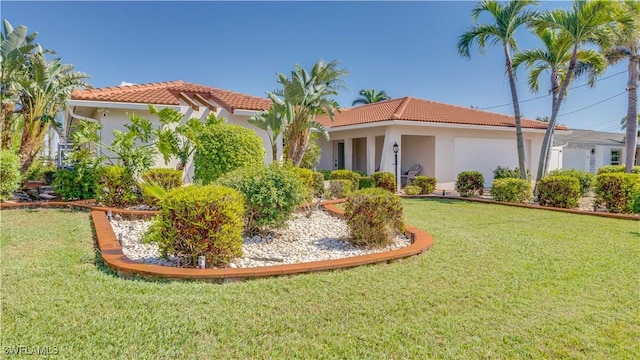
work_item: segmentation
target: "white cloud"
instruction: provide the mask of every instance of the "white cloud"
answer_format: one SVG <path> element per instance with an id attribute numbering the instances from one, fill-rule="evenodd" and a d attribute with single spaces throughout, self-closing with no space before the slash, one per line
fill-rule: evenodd
<path id="1" fill-rule="evenodd" d="M 122 81 L 119 86 L 128 86 L 135 85 L 137 84 L 125 81 Z"/>

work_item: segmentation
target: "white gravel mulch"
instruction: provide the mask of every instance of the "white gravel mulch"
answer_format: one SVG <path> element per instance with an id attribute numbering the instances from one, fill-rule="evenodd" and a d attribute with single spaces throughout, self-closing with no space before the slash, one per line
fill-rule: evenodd
<path id="1" fill-rule="evenodd" d="M 310 213 L 306 211 L 299 211 L 293 214 L 291 219 L 283 227 L 268 234 L 244 238 L 242 248 L 243 256 L 232 260 L 228 267 L 235 268 L 240 268 L 289 264 L 344 258 L 392 250 L 408 246 L 411 242 L 403 235 L 397 236 L 392 244 L 386 247 L 373 249 L 350 246 L 347 238 L 349 230 L 345 220 L 333 216 L 322 210 L 315 210 Z M 151 220 L 126 220 L 114 218 L 111 222 L 114 232 L 121 241 L 123 252 L 128 258 L 139 262 L 169 266 L 178 266 L 175 259 L 166 260 L 161 258 L 157 244 L 143 244 L 140 240 L 150 224 Z"/>

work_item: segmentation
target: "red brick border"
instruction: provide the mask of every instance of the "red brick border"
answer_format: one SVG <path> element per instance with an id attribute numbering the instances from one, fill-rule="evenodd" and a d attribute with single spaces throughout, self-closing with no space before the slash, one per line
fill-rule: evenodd
<path id="1" fill-rule="evenodd" d="M 406 234 L 412 243 L 408 246 L 403 248 L 385 252 L 331 260 L 271 266 L 266 267 L 207 269 L 181 268 L 141 263 L 133 261 L 125 256 L 105 212 L 110 209 L 114 214 L 141 216 L 154 215 L 156 211 L 138 211 L 99 207 L 83 202 L 44 202 L 42 203 L 0 203 L 0 208 L 43 207 L 69 207 L 89 209 L 95 229 L 98 247 L 106 265 L 124 277 L 137 276 L 171 279 L 222 280 L 237 280 L 251 278 L 285 275 L 340 269 L 369 264 L 387 262 L 419 254 L 430 248 L 433 244 L 432 236 L 423 230 L 407 225 Z M 339 216 L 343 216 L 344 212 L 332 204 L 341 202 L 342 200 L 322 202 L 325 209 Z"/>

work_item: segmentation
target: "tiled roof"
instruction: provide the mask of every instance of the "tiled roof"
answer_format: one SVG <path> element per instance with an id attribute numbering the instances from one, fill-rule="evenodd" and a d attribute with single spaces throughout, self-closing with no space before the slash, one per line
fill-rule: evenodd
<path id="1" fill-rule="evenodd" d="M 72 91 L 71 100 L 84 100 L 149 104 L 164 105 L 179 105 L 178 96 L 181 91 L 192 98 L 195 93 L 222 106 L 230 112 L 237 109 L 256 110 L 264 110 L 271 107 L 272 102 L 268 99 L 215 88 L 203 85 L 178 81 L 171 82 L 161 82 L 138 85 L 132 85 Z"/>
<path id="2" fill-rule="evenodd" d="M 515 127 L 514 117 L 510 116 L 442 103 L 409 97 L 404 97 L 342 110 L 343 111 L 336 113 L 333 121 L 327 116 L 318 117 L 317 121 L 330 128 L 337 128 L 345 126 L 393 120 L 404 120 L 422 122 L 442 123 L 472 125 L 506 127 Z M 547 123 L 534 120 L 522 119 L 522 127 L 532 129 L 547 129 Z M 556 130 L 569 130 L 565 125 L 557 125 Z"/>

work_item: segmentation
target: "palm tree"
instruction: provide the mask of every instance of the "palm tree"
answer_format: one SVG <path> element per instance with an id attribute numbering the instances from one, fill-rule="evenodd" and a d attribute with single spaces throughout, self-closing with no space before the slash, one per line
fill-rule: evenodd
<path id="1" fill-rule="evenodd" d="M 21 142 L 18 154 L 21 162 L 21 169 L 24 173 L 30 166 L 34 158 L 41 148 L 44 136 L 51 125 L 58 126 L 55 118 L 70 95 L 75 88 L 87 86 L 83 79 L 89 78 L 87 74 L 75 71 L 72 65 L 61 63 L 61 59 L 46 60 L 44 51 L 38 45 L 35 52 L 30 53 L 24 66 L 24 71 L 18 80 L 20 110 L 23 122 Z"/>
<path id="2" fill-rule="evenodd" d="M 483 0 L 472 11 L 472 16 L 476 25 L 459 37 L 457 48 L 460 55 L 470 59 L 470 49 L 473 43 L 477 44 L 482 53 L 488 41 L 493 45 L 501 44 L 505 57 L 505 66 L 509 80 L 515 119 L 517 147 L 520 175 L 522 179 L 527 179 L 527 174 L 525 164 L 525 150 L 521 122 L 521 117 L 514 70 L 511 57 L 511 51 L 517 49 L 517 45 L 514 32 L 521 26 L 529 22 L 536 13 L 525 8 L 538 2 L 533 0 L 512 0 L 503 5 L 494 0 Z M 489 13 L 496 21 L 491 24 L 477 24 L 478 18 L 483 13 Z"/>
<path id="3" fill-rule="evenodd" d="M 286 116 L 287 110 L 287 106 L 284 101 L 276 96 L 272 93 L 268 93 L 273 103 L 272 107 L 253 116 L 248 119 L 248 123 L 253 125 L 267 132 L 269 139 L 272 152 L 272 161 L 278 161 L 277 146 L 278 138 L 283 131 L 284 119 Z"/>
<path id="4" fill-rule="evenodd" d="M 371 89 L 362 89 L 359 93 L 360 97 L 356 99 L 352 102 L 352 106 L 355 106 L 359 104 L 369 104 L 378 102 L 391 99 L 384 90 L 377 92 L 374 87 Z"/>
<path id="5" fill-rule="evenodd" d="M 627 26 L 620 29 L 616 34 L 615 45 L 604 53 L 611 64 L 616 64 L 628 58 L 628 77 L 627 81 L 628 99 L 628 106 L 626 120 L 626 131 L 625 144 L 627 156 L 625 163 L 625 171 L 630 173 L 635 163 L 635 150 L 637 146 L 638 138 L 638 124 L 635 120 L 638 116 L 638 85 L 640 78 L 640 2 L 635 0 L 628 0 L 621 4 L 625 16 L 630 16 L 632 20 Z"/>
<path id="6" fill-rule="evenodd" d="M 284 102 L 286 110 L 285 117 L 286 125 L 283 132 L 285 143 L 284 160 L 291 160 L 295 166 L 299 166 L 308 146 L 310 132 L 314 130 L 319 131 L 328 141 L 328 134 L 325 128 L 314 120 L 317 115 L 327 115 L 333 120 L 335 112 L 339 110 L 339 104 L 330 97 L 337 94 L 338 89 L 344 88 L 342 78 L 348 73 L 344 70 L 339 69 L 337 61 L 326 62 L 320 61 L 313 66 L 311 74 L 297 64 L 291 74 L 291 79 L 282 74 L 278 73 L 279 83 L 284 87 L 274 92 L 272 97 L 278 97 Z"/>
<path id="7" fill-rule="evenodd" d="M 542 29 L 546 28 L 559 32 L 558 37 L 569 37 L 571 44 L 571 56 L 566 68 L 566 73 L 560 81 L 557 98 L 554 102 L 548 126 L 543 141 L 536 180 L 539 181 L 547 171 L 550 153 L 549 149 L 551 144 L 552 137 L 560 107 L 567 93 L 568 87 L 579 69 L 578 53 L 585 45 L 598 44 L 606 48 L 611 43 L 615 22 L 616 7 L 611 2 L 598 0 L 588 1 L 574 0 L 570 9 L 558 9 L 545 12 L 534 19 L 532 24 L 535 28 Z"/>
<path id="8" fill-rule="evenodd" d="M 513 65 L 516 70 L 522 63 L 530 69 L 528 83 L 532 92 L 537 93 L 539 89 L 539 78 L 542 73 L 550 72 L 550 92 L 552 96 L 552 110 L 558 101 L 560 93 L 560 85 L 566 78 L 572 57 L 573 39 L 565 33 L 547 28 L 540 28 L 535 31 L 544 45 L 545 49 L 528 49 L 514 54 Z M 597 51 L 590 49 L 578 49 L 577 56 L 576 75 L 588 75 L 588 85 L 594 86 L 596 77 L 606 69 L 607 63 L 603 55 Z M 546 160 L 551 146 L 547 146 L 540 158 Z M 554 127 L 549 124 L 547 130 L 553 138 Z M 541 163 L 539 170 L 546 166 Z M 548 116 L 546 123 L 550 123 Z M 552 144 L 551 140 L 548 145 Z"/>
<path id="9" fill-rule="evenodd" d="M 11 144 L 11 139 L 13 132 L 12 128 L 14 117 L 14 111 L 17 100 L 17 95 L 16 76 L 18 76 L 23 68 L 25 61 L 26 54 L 30 53 L 36 46 L 33 42 L 38 33 L 27 34 L 27 27 L 21 25 L 14 29 L 8 20 L 4 20 L 3 24 L 4 26 L 3 31 L 0 35 L 1 44 L 0 49 L 0 116 L 1 125 L 0 130 L 2 134 L 0 137 L 0 149 L 5 150 L 9 148 Z"/>

